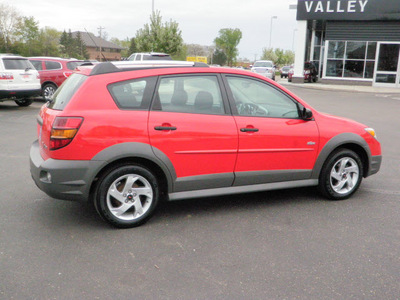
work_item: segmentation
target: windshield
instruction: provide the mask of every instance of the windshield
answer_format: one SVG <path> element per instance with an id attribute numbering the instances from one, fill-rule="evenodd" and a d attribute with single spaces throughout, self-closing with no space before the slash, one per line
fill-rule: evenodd
<path id="1" fill-rule="evenodd" d="M 12 58 L 3 58 L 4 65 L 5 69 L 10 70 L 18 70 L 35 69 L 28 59 Z"/>
<path id="2" fill-rule="evenodd" d="M 52 109 L 59 110 L 63 110 L 69 102 L 75 93 L 86 79 L 87 76 L 80 74 L 72 74 L 57 90 L 52 96 L 52 100 L 49 104 L 48 107 Z"/>
<path id="3" fill-rule="evenodd" d="M 272 68 L 273 66 L 272 62 L 268 62 L 268 61 L 263 62 L 259 61 L 260 62 L 255 62 L 254 66 L 252 67 L 261 67 Z"/>

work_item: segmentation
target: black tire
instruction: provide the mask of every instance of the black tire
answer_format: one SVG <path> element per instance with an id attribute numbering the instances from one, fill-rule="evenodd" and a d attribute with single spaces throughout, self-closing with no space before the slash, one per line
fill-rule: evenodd
<path id="1" fill-rule="evenodd" d="M 101 177 L 97 185 L 94 203 L 96 209 L 99 215 L 107 222 L 113 226 L 120 228 L 130 228 L 140 226 L 149 220 L 153 214 L 158 203 L 160 194 L 158 182 L 155 176 L 147 169 L 139 165 L 124 165 L 111 170 Z"/>
<path id="2" fill-rule="evenodd" d="M 31 99 L 25 98 L 27 99 L 23 99 L 15 100 L 15 102 L 16 104 L 21 107 L 25 107 L 29 106 L 33 103 L 33 99 Z"/>
<path id="3" fill-rule="evenodd" d="M 42 88 L 42 95 L 45 100 L 50 100 L 53 95 L 57 89 L 57 87 L 56 85 L 51 83 L 46 83 Z"/>
<path id="4" fill-rule="evenodd" d="M 343 200 L 348 198 L 356 192 L 361 184 L 363 172 L 363 164 L 358 154 L 351 150 L 342 148 L 335 151 L 328 157 L 324 164 L 320 174 L 318 187 L 321 194 L 330 200 Z"/>

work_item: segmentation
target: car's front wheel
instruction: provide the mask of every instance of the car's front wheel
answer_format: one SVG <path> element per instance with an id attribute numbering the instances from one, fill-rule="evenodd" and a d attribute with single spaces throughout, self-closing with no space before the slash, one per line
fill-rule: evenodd
<path id="1" fill-rule="evenodd" d="M 26 107 L 31 105 L 33 102 L 33 100 L 28 98 L 24 99 L 21 99 L 15 100 L 15 102 L 18 106 L 22 107 Z"/>
<path id="2" fill-rule="evenodd" d="M 322 169 L 319 180 L 319 190 L 324 196 L 331 200 L 343 200 L 348 198 L 357 191 L 362 181 L 363 165 L 359 155 L 353 151 L 348 149 L 338 149 L 329 156 Z"/>
<path id="3" fill-rule="evenodd" d="M 94 200 L 95 207 L 97 211 L 103 219 L 112 225 L 121 228 L 129 228 L 139 226 L 143 224 L 150 219 L 157 205 L 159 197 L 159 186 L 156 177 L 147 169 L 139 165 L 125 165 L 113 169 L 104 175 L 98 182 L 97 187 L 96 196 Z"/>

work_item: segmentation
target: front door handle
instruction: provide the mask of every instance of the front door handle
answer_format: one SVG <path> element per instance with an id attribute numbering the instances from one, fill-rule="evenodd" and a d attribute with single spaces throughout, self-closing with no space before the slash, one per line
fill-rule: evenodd
<path id="1" fill-rule="evenodd" d="M 256 128 L 241 128 L 240 131 L 243 132 L 257 132 L 260 130 Z"/>
<path id="2" fill-rule="evenodd" d="M 155 126 L 154 129 L 159 131 L 168 130 L 177 130 L 177 127 L 171 126 Z"/>

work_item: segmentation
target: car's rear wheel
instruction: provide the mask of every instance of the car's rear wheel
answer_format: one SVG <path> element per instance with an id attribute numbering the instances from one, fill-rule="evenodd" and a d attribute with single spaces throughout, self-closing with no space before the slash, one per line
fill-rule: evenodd
<path id="1" fill-rule="evenodd" d="M 104 175 L 99 181 L 97 187 L 96 196 L 94 200 L 95 207 L 97 211 L 103 219 L 112 225 L 121 228 L 129 228 L 141 225 L 148 221 L 151 217 L 157 205 L 159 197 L 159 186 L 156 177 L 147 169 L 138 165 L 125 165 L 113 169 Z"/>
<path id="2" fill-rule="evenodd" d="M 27 99 L 21 99 L 15 100 L 15 103 L 19 106 L 21 107 L 25 107 L 30 106 L 33 102 L 33 100 L 31 99 L 25 98 Z"/>
<path id="3" fill-rule="evenodd" d="M 324 165 L 321 171 L 319 183 L 319 190 L 324 196 L 331 200 L 343 200 L 348 198 L 357 191 L 362 181 L 363 165 L 361 160 L 358 154 L 351 150 L 345 149 L 338 149 L 329 156 Z"/>
<path id="4" fill-rule="evenodd" d="M 57 90 L 57 86 L 55 84 L 49 83 L 47 84 L 45 84 L 42 88 L 42 94 L 45 99 L 46 100 L 52 99 L 51 98 L 56 91 Z"/>

